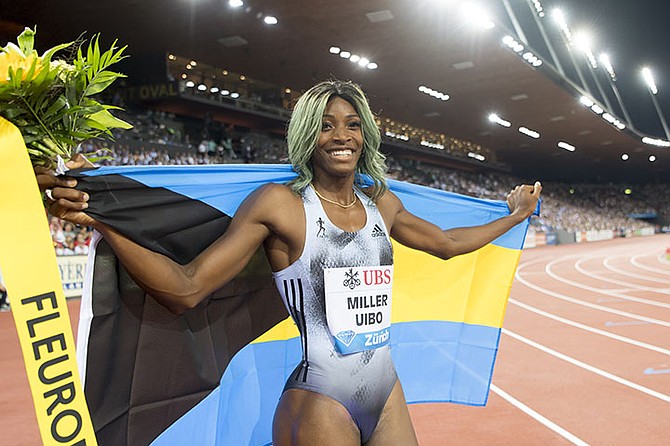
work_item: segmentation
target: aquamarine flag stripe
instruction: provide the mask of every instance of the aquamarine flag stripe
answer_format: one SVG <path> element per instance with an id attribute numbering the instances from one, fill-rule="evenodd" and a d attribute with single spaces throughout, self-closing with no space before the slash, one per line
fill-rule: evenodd
<path id="1" fill-rule="evenodd" d="M 150 446 L 172 446 L 178 444 L 196 444 L 200 446 L 247 445 L 254 446 L 270 444 L 273 416 L 286 379 L 302 357 L 299 337 L 283 341 L 274 341 L 247 345 L 233 357 L 221 380 L 220 385 L 204 400 L 171 426 L 153 442 Z M 439 321 L 393 323 L 391 339 L 394 361 L 408 404 L 427 402 L 456 402 L 472 405 L 484 405 L 487 400 L 490 381 L 501 329 L 462 323 Z M 214 412 L 219 416 L 215 423 L 211 417 Z"/>
<path id="2" fill-rule="evenodd" d="M 228 215 L 233 215 L 240 204 L 250 193 L 261 185 L 269 182 L 286 183 L 295 177 L 292 167 L 286 164 L 259 165 L 255 164 L 230 164 L 226 165 L 181 166 L 125 166 L 103 167 L 85 172 L 90 176 L 119 174 L 151 187 L 162 187 L 191 198 L 204 202 Z M 389 187 L 400 199 L 409 211 L 445 229 L 455 227 L 479 225 L 509 214 L 506 202 L 473 198 L 423 186 L 392 180 L 388 180 Z M 493 242 L 494 245 L 514 249 L 522 249 L 527 225 L 521 223 Z"/>
<path id="3" fill-rule="evenodd" d="M 168 189 L 190 198 L 204 202 L 226 214 L 232 216 L 241 203 L 250 193 L 263 184 L 270 183 L 286 183 L 296 176 L 290 165 L 282 164 L 271 165 L 249 164 L 227 164 L 225 165 L 179 166 L 124 166 L 104 167 L 94 170 L 87 171 L 85 175 L 94 176 L 116 174 L 121 175 L 151 187 L 160 187 Z"/>

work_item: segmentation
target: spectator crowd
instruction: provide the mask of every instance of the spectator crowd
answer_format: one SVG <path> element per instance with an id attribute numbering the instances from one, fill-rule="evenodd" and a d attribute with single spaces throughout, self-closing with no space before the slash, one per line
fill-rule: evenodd
<path id="1" fill-rule="evenodd" d="M 94 157 L 98 165 L 198 165 L 228 163 L 288 163 L 285 143 L 281 135 L 237 129 L 231 125 L 212 122 L 210 118 L 189 121 L 164 112 L 143 111 L 123 118 L 134 123 L 134 129 L 128 132 L 118 133 L 113 143 L 96 140 L 81 146 L 81 152 Z M 545 232 L 560 230 L 570 232 L 608 229 L 619 233 L 654 226 L 644 220 L 631 218 L 634 213 L 640 216 L 670 215 L 670 184 L 633 186 L 612 184 L 572 184 L 543 182 L 543 198 L 540 217 L 533 217 L 531 223 L 536 230 Z M 493 171 L 485 173 L 471 173 L 450 169 L 399 157 L 389 157 L 387 161 L 391 178 L 480 198 L 503 200 L 513 185 L 534 182 L 535 178 L 524 179 Z M 58 255 L 87 254 L 90 243 L 91 231 L 51 217 L 50 226 L 54 246 Z"/>

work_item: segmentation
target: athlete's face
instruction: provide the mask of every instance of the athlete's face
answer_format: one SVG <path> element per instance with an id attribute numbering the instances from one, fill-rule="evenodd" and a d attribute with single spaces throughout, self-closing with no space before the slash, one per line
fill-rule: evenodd
<path id="1" fill-rule="evenodd" d="M 362 151 L 363 143 L 363 137 L 361 129 L 361 119 L 351 104 L 340 97 L 334 97 L 328 103 L 323 115 L 321 132 L 312 159 L 315 176 L 324 174 L 337 176 L 350 175 L 354 172 Z"/>

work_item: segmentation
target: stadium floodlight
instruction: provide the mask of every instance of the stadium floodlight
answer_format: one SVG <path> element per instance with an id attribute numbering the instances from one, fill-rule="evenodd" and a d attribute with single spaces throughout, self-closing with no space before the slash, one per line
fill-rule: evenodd
<path id="1" fill-rule="evenodd" d="M 204 84 L 199 84 L 197 88 L 200 91 L 205 91 L 207 90 L 207 86 Z"/>
<path id="2" fill-rule="evenodd" d="M 613 108 L 595 70 L 598 69 L 598 62 L 592 50 L 592 39 L 589 33 L 582 31 L 575 35 L 575 47 L 579 49 L 586 57 L 588 61 L 588 68 L 590 72 L 603 101 L 608 109 L 612 110 Z"/>
<path id="3" fill-rule="evenodd" d="M 351 54 L 350 52 L 346 51 L 342 51 L 339 53 L 340 57 L 347 59 L 350 58 Z"/>
<path id="4" fill-rule="evenodd" d="M 598 66 L 597 60 L 594 55 L 592 51 L 592 41 L 591 36 L 585 32 L 581 32 L 575 35 L 575 44 L 577 48 L 584 52 L 592 68 L 596 69 Z"/>
<path id="5" fill-rule="evenodd" d="M 187 81 L 185 85 L 187 88 L 191 88 L 195 87 L 195 83 L 192 81 Z"/>
<path id="6" fill-rule="evenodd" d="M 582 87 L 583 87 L 584 91 L 592 95 L 590 88 L 574 55 L 572 49 L 574 46 L 573 37 L 567 24 L 564 14 L 559 8 L 554 9 L 552 14 L 554 19 L 561 31 L 561 37 L 568 50 L 568 55 L 574 67 Z"/>
<path id="7" fill-rule="evenodd" d="M 376 70 L 378 68 L 378 64 L 373 62 L 371 62 L 365 67 L 371 70 Z"/>
<path id="8" fill-rule="evenodd" d="M 647 66 L 642 69 L 642 75 L 647 85 L 652 101 L 662 125 L 667 139 L 670 140 L 670 129 L 667 124 L 666 120 L 656 96 L 658 92 L 658 89 L 656 85 L 651 71 Z"/>
<path id="9" fill-rule="evenodd" d="M 475 159 L 481 162 L 485 161 L 486 157 L 485 156 L 475 152 L 468 152 L 468 157 L 474 158 Z"/>
<path id="10" fill-rule="evenodd" d="M 599 115 L 603 113 L 604 111 L 604 109 L 597 104 L 594 103 L 591 107 L 590 107 L 593 112 Z"/>
<path id="11" fill-rule="evenodd" d="M 275 25 L 278 23 L 278 19 L 276 17 L 272 16 L 265 16 L 263 20 L 265 24 L 270 25 Z"/>
<path id="12" fill-rule="evenodd" d="M 362 67 L 366 67 L 370 64 L 370 60 L 366 58 L 362 57 L 358 62 L 358 65 Z"/>
<path id="13" fill-rule="evenodd" d="M 442 150 L 445 148 L 444 145 L 443 145 L 439 143 L 435 143 L 424 140 L 423 140 L 419 143 L 423 146 L 432 148 Z"/>
<path id="14" fill-rule="evenodd" d="M 397 134 L 393 132 L 389 131 L 386 131 L 385 134 L 386 136 L 390 137 L 404 141 L 408 141 L 409 139 L 410 138 L 406 135 L 402 134 Z"/>
<path id="15" fill-rule="evenodd" d="M 613 82 L 617 80 L 616 74 L 612 65 L 608 54 L 606 53 L 602 53 L 599 55 L 599 59 L 605 69 Z"/>
<path id="16" fill-rule="evenodd" d="M 229 2 L 228 2 L 230 7 L 236 8 L 240 7 L 244 5 L 244 2 L 241 0 L 229 0 Z"/>
<path id="17" fill-rule="evenodd" d="M 613 124 L 616 122 L 616 118 L 609 113 L 608 112 L 604 112 L 601 117 L 606 121 L 612 124 Z"/>
<path id="18" fill-rule="evenodd" d="M 652 162 L 656 161 L 656 156 L 654 155 L 650 155 L 648 159 L 651 163 Z"/>
<path id="19" fill-rule="evenodd" d="M 645 81 L 650 92 L 654 95 L 658 94 L 658 89 L 654 81 L 653 75 L 651 71 L 648 67 L 644 67 L 642 70 L 642 75 Z"/>
<path id="20" fill-rule="evenodd" d="M 336 55 L 340 53 L 341 49 L 339 47 L 335 46 L 331 46 L 329 49 L 329 52 L 332 54 L 336 54 Z"/>
<path id="21" fill-rule="evenodd" d="M 219 92 L 219 88 L 215 86 L 214 86 L 210 88 L 210 92 L 212 93 L 216 93 Z"/>
<path id="22" fill-rule="evenodd" d="M 643 137 L 642 140 L 643 143 L 660 147 L 670 147 L 670 141 L 665 141 L 665 140 L 647 137 Z"/>
<path id="23" fill-rule="evenodd" d="M 557 143 L 557 145 L 558 147 L 568 151 L 573 152 L 576 150 L 575 146 L 571 145 L 571 144 L 561 141 Z"/>
<path id="24" fill-rule="evenodd" d="M 540 138 L 540 133 L 523 126 L 522 126 L 517 130 L 521 133 L 532 138 L 536 139 Z"/>
<path id="25" fill-rule="evenodd" d="M 230 91 L 226 89 L 224 89 L 220 91 L 220 94 L 223 96 L 228 96 L 230 93 Z"/>
<path id="26" fill-rule="evenodd" d="M 418 88 L 420 92 L 421 92 L 437 99 L 444 101 L 450 100 L 450 96 L 448 94 L 440 92 L 429 87 L 427 87 L 422 85 Z"/>
<path id="27" fill-rule="evenodd" d="M 627 109 L 624 104 L 620 93 L 616 85 L 617 77 L 610 59 L 609 55 L 606 53 L 601 53 L 599 56 L 599 60 L 606 71 L 608 75 L 608 79 L 611 88 L 623 113 L 626 120 L 631 127 L 631 129 L 633 125 L 632 120 L 629 114 Z M 626 127 L 621 123 L 615 124 L 621 131 Z"/>
<path id="28" fill-rule="evenodd" d="M 511 127 L 511 123 L 510 122 L 503 119 L 498 115 L 494 113 L 493 113 L 488 116 L 489 121 L 490 121 L 497 124 L 507 128 Z"/>
<path id="29" fill-rule="evenodd" d="M 573 45 L 573 39 L 562 11 L 559 8 L 554 9 L 552 14 L 554 19 L 563 33 L 570 47 Z"/>
<path id="30" fill-rule="evenodd" d="M 536 13 L 537 13 L 538 17 L 542 18 L 545 17 L 545 13 L 542 5 L 540 1 L 538 0 L 532 0 L 533 5 Z"/>
<path id="31" fill-rule="evenodd" d="M 581 96 L 580 99 L 580 103 L 581 103 L 587 107 L 590 107 L 594 105 L 595 103 L 592 99 L 587 96 Z"/>
<path id="32" fill-rule="evenodd" d="M 361 57 L 359 55 L 353 54 L 352 54 L 349 59 L 351 62 L 356 63 L 360 60 L 361 60 Z"/>
<path id="33" fill-rule="evenodd" d="M 494 28 L 495 26 L 488 13 L 484 8 L 477 4 L 471 2 L 467 2 L 462 5 L 461 12 L 463 16 L 468 22 L 472 23 L 477 26 L 486 30 Z"/>
<path id="34" fill-rule="evenodd" d="M 625 153 L 624 152 L 621 156 L 621 158 L 623 161 L 627 161 L 629 159 L 629 155 Z"/>
<path id="35" fill-rule="evenodd" d="M 230 94 L 230 97 L 234 99 L 236 99 L 240 97 L 240 94 L 236 92 L 234 92 Z"/>

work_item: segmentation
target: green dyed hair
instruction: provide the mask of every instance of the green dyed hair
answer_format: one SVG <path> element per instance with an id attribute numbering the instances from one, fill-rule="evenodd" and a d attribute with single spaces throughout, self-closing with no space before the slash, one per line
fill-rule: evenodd
<path id="1" fill-rule="evenodd" d="M 369 105 L 367 98 L 359 86 L 349 81 L 329 80 L 320 83 L 312 87 L 303 94 L 296 103 L 288 127 L 287 133 L 288 155 L 294 169 L 299 176 L 288 184 L 295 192 L 300 192 L 313 180 L 313 171 L 311 161 L 322 127 L 322 121 L 328 102 L 334 97 L 340 97 L 351 104 L 361 119 L 361 128 L 363 139 L 363 146 L 362 153 L 357 165 L 355 182 L 357 186 L 364 186 L 362 175 L 367 175 L 372 179 L 374 186 L 372 197 L 373 201 L 377 201 L 388 189 L 385 177 L 386 171 L 385 156 L 380 152 L 381 134 Z"/>

